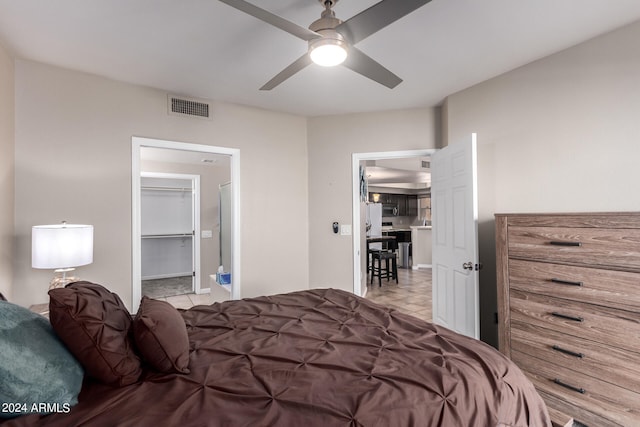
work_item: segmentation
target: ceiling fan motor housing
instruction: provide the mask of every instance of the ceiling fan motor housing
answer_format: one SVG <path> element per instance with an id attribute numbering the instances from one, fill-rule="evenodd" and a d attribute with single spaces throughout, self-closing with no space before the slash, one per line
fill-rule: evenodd
<path id="1" fill-rule="evenodd" d="M 327 44 L 331 44 L 340 46 L 346 50 L 347 48 L 347 42 L 343 36 L 334 29 L 343 22 L 343 21 L 335 17 L 335 14 L 331 8 L 337 1 L 330 1 L 331 5 L 326 5 L 324 0 L 320 0 L 321 3 L 325 4 L 326 8 L 322 13 L 321 18 L 313 22 L 309 27 L 309 29 L 323 36 L 320 38 L 314 39 L 309 41 L 309 49 L 310 51 L 317 47 Z"/>

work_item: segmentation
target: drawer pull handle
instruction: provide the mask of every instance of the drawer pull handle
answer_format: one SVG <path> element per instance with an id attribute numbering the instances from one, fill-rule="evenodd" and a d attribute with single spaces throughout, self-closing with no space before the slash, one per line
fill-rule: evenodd
<path id="1" fill-rule="evenodd" d="M 549 243 L 552 245 L 559 246 L 563 246 L 578 247 L 582 246 L 582 243 L 580 242 L 566 241 L 550 241 Z"/>
<path id="2" fill-rule="evenodd" d="M 580 359 L 584 358 L 584 354 L 582 353 L 576 352 L 569 350 L 563 348 L 557 345 L 553 345 L 552 348 L 554 350 L 568 355 L 573 356 Z"/>
<path id="3" fill-rule="evenodd" d="M 551 282 L 555 283 L 560 284 L 575 286 L 583 286 L 583 282 L 575 281 L 570 281 L 556 278 L 552 278 L 551 281 Z"/>
<path id="4" fill-rule="evenodd" d="M 557 378 L 556 377 L 553 381 L 554 383 L 566 388 L 582 394 L 586 394 L 586 390 L 580 387 L 578 387 L 568 384 Z"/>
<path id="5" fill-rule="evenodd" d="M 581 317 L 568 315 L 556 312 L 552 312 L 551 314 L 556 317 L 557 317 L 578 322 L 583 322 L 584 320 L 585 319 Z"/>

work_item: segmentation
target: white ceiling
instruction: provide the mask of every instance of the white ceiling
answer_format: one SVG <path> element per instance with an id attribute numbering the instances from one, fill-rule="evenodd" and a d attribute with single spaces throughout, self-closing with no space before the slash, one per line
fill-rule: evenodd
<path id="1" fill-rule="evenodd" d="M 368 184 L 375 187 L 387 187 L 413 189 L 423 189 L 431 186 L 431 178 L 430 167 L 423 164 L 423 162 L 430 163 L 430 157 L 411 157 L 413 158 L 386 159 L 371 161 L 367 161 L 365 165 Z"/>
<path id="2" fill-rule="evenodd" d="M 342 67 L 327 68 L 311 65 L 270 92 L 258 91 L 259 87 L 306 51 L 306 42 L 215 0 L 0 0 L 0 41 L 18 57 L 84 71 L 123 81 L 159 88 L 175 94 L 243 104 L 308 116 L 434 106 L 450 94 L 603 33 L 640 19 L 640 0 L 435 0 L 359 43 L 358 48 L 404 79 L 395 89 L 388 89 Z M 254 4 L 305 27 L 318 18 L 322 9 L 317 0 L 251 0 Z M 374 4 L 378 0 L 340 0 L 335 9 L 337 16 L 344 20 Z"/>

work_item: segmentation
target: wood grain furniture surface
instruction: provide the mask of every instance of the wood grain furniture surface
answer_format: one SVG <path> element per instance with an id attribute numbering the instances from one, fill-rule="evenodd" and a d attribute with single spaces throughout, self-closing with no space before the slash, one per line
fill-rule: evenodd
<path id="1" fill-rule="evenodd" d="M 532 381 L 548 406 L 554 425 L 566 425 L 570 417 L 587 426 L 640 426 L 640 213 L 573 213 L 569 214 L 496 214 L 496 227 L 499 334 L 499 350 L 519 366 Z"/>

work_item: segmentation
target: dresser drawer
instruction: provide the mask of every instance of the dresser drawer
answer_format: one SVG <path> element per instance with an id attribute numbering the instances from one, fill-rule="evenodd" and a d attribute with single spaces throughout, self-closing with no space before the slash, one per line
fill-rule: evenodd
<path id="1" fill-rule="evenodd" d="M 509 228 L 508 247 L 508 257 L 515 258 L 537 260 L 586 266 L 636 270 L 640 271 L 640 229 L 565 228 L 553 227 L 521 227 L 513 226 Z"/>
<path id="2" fill-rule="evenodd" d="M 640 394 L 640 355 L 626 350 L 568 335 L 534 325 L 513 321 L 511 327 L 511 350 L 528 354 L 585 375 L 598 378 L 604 381 L 627 389 Z"/>
<path id="3" fill-rule="evenodd" d="M 509 263 L 509 283 L 511 288 L 540 294 L 544 294 L 594 304 L 608 306 L 631 311 L 640 311 L 640 273 L 607 270 L 547 263 L 543 262 L 512 259 Z"/>
<path id="4" fill-rule="evenodd" d="M 574 409 L 573 413 L 568 413 L 577 420 L 589 426 L 605 427 L 610 426 L 637 426 L 640 419 L 640 398 L 639 394 L 617 386 L 558 366 L 545 360 L 536 358 L 514 350 L 512 359 L 522 369 L 542 395 L 550 395 L 571 405 Z"/>
<path id="5" fill-rule="evenodd" d="M 510 314 L 512 322 L 528 323 L 565 334 L 580 337 L 589 340 L 607 344 L 613 347 L 618 347 L 636 353 L 640 350 L 640 312 L 631 312 L 568 300 L 539 295 L 512 289 L 510 293 Z"/>

